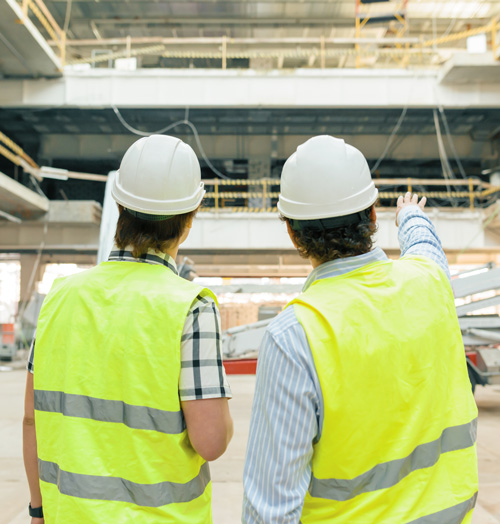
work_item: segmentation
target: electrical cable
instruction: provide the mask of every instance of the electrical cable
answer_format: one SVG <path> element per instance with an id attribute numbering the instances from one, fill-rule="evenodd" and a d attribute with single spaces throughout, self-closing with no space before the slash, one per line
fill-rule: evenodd
<path id="1" fill-rule="evenodd" d="M 223 179 L 230 180 L 230 177 L 220 172 L 209 160 L 204 150 L 197 130 L 193 123 L 186 118 L 173 123 L 159 130 L 151 132 L 144 132 L 137 129 L 128 124 L 125 120 L 116 106 L 112 106 L 113 111 L 122 125 L 132 133 L 140 136 L 147 137 L 156 134 L 162 134 L 180 125 L 185 125 L 189 127 L 193 133 L 197 146 L 203 159 L 209 168 L 219 177 Z M 189 117 L 189 108 L 186 108 L 185 117 Z"/>
<path id="2" fill-rule="evenodd" d="M 395 136 L 399 130 L 403 122 L 409 107 L 410 101 L 412 97 L 413 91 L 417 82 L 415 81 L 419 78 L 419 74 L 414 74 L 414 80 L 411 84 L 410 90 L 408 94 L 408 98 L 399 118 L 390 135 L 385 148 L 383 152 L 370 171 L 371 175 L 377 170 L 381 163 L 385 158 L 391 146 Z"/>
<path id="3" fill-rule="evenodd" d="M 63 28 L 63 31 L 66 35 L 69 28 L 69 24 L 71 15 L 72 4 L 72 0 L 67 0 L 66 12 L 65 17 Z"/>
<path id="4" fill-rule="evenodd" d="M 438 115 L 436 109 L 433 109 L 433 117 L 436 131 L 438 147 L 442 170 L 442 172 L 446 180 L 454 179 L 456 178 L 452 170 L 448 160 L 442 139 Z M 451 188 L 449 184 L 445 182 L 447 189 L 448 193 L 451 193 Z M 458 207 L 455 201 L 451 200 L 452 205 L 454 207 Z"/>
<path id="5" fill-rule="evenodd" d="M 30 180 L 33 185 L 38 193 L 39 193 L 39 195 L 46 198 L 46 196 L 40 186 L 34 175 L 30 173 Z"/>
<path id="6" fill-rule="evenodd" d="M 443 106 L 439 103 L 438 104 L 439 111 L 443 122 L 448 142 L 458 168 L 461 175 L 464 179 L 468 179 L 464 169 L 455 147 L 454 144 L 446 116 L 444 110 Z"/>
<path id="7" fill-rule="evenodd" d="M 461 176 L 465 179 L 468 178 L 466 174 L 462 164 L 455 147 L 454 144 L 443 105 L 439 99 L 439 96 L 436 85 L 434 85 L 434 94 L 436 101 L 443 123 L 447 137 L 448 142 L 456 163 Z"/>
<path id="8" fill-rule="evenodd" d="M 372 175 L 376 171 L 381 163 L 385 158 L 387 154 L 395 136 L 399 130 L 400 127 L 406 115 L 408 108 L 408 103 L 403 109 L 401 114 L 388 140 L 385 148 L 382 154 L 376 162 L 370 172 Z"/>

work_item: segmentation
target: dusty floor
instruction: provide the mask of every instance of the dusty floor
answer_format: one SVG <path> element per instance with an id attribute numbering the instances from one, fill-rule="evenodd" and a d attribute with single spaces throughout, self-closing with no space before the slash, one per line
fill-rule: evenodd
<path id="1" fill-rule="evenodd" d="M 29 500 L 29 495 L 22 462 L 21 439 L 21 421 L 22 417 L 25 373 L 21 368 L 10 371 L 0 372 L 0 509 L 0 524 L 29 524 L 26 507 Z M 255 376 L 231 376 L 230 380 L 234 396 L 231 402 L 231 409 L 235 424 L 235 435 L 225 456 L 211 466 L 213 482 L 213 511 L 215 524 L 237 524 L 240 520 L 240 512 L 242 496 L 242 486 L 241 482 Z M 478 443 L 480 486 L 478 505 L 474 513 L 473 524 L 500 524 L 500 386 L 477 389 L 476 398 L 479 408 L 479 430 Z"/>

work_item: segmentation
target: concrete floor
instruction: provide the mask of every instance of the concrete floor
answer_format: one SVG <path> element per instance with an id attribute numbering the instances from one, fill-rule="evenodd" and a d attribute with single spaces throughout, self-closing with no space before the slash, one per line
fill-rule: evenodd
<path id="1" fill-rule="evenodd" d="M 0 509 L 0 524 L 29 524 L 26 508 L 29 499 L 29 494 L 22 461 L 21 423 L 23 410 L 23 404 L 25 373 L 21 368 L 10 371 L 0 372 Z M 231 410 L 235 424 L 235 435 L 225 456 L 211 465 L 213 484 L 213 504 L 214 524 L 237 524 L 240 520 L 240 514 L 242 495 L 242 485 L 241 481 L 255 377 L 251 376 L 231 376 L 230 380 L 234 397 L 231 403 Z M 477 388 L 476 398 L 479 408 L 479 428 L 478 443 L 480 490 L 477 508 L 474 513 L 473 524 L 500 524 L 500 387 Z"/>

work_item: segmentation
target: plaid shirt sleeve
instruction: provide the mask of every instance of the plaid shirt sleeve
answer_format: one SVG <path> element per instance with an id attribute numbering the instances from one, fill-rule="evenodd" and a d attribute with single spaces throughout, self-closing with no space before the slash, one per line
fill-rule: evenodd
<path id="1" fill-rule="evenodd" d="M 181 343 L 181 370 L 179 382 L 179 393 L 181 401 L 185 401 L 224 397 L 228 398 L 232 396 L 225 372 L 222 360 L 220 316 L 217 306 L 212 298 L 201 293 L 194 302 L 189 312 L 185 322 Z"/>
<path id="2" fill-rule="evenodd" d="M 34 371 L 33 363 L 34 355 L 34 353 L 35 341 L 36 333 L 32 340 L 29 353 L 27 364 L 27 369 L 32 375 Z"/>

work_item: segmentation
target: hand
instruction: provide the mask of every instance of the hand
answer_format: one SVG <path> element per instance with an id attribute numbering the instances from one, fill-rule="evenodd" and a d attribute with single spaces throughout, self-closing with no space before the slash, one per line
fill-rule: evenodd
<path id="1" fill-rule="evenodd" d="M 418 195 L 413 193 L 413 197 L 411 192 L 407 192 L 404 196 L 400 195 L 397 201 L 396 218 L 396 226 L 398 226 L 398 217 L 399 213 L 404 207 L 413 206 L 417 206 L 423 211 L 427 200 L 425 196 L 421 198 L 420 202 L 418 202 Z"/>
<path id="2" fill-rule="evenodd" d="M 31 524 L 44 524 L 44 518 L 40 518 L 32 517 L 31 522 Z"/>

